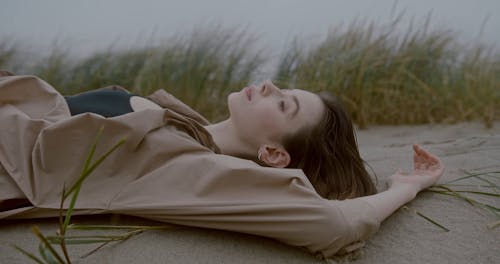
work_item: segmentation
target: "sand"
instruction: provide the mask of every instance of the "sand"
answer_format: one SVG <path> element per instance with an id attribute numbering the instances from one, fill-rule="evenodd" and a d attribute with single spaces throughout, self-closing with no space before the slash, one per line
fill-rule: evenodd
<path id="1" fill-rule="evenodd" d="M 365 247 L 351 256 L 337 259 L 330 262 L 377 263 L 500 263 L 500 227 L 488 230 L 487 225 L 498 220 L 493 214 L 477 208 L 455 198 L 433 193 L 420 193 L 416 199 L 407 205 L 411 210 L 400 209 L 384 222 L 377 234 L 367 241 Z M 148 231 L 133 237 L 126 241 L 105 246 L 95 253 L 85 258 L 79 258 L 95 246 L 70 246 L 69 250 L 76 263 L 325 263 L 313 255 L 299 248 L 288 246 L 270 239 L 230 232 L 185 227 L 164 231 Z M 366 130 L 358 131 L 358 139 L 362 156 L 374 170 L 379 179 L 378 188 L 383 189 L 385 185 L 385 178 L 399 168 L 410 170 L 412 165 L 411 152 L 411 143 L 419 143 L 425 148 L 441 157 L 447 168 L 441 183 L 466 175 L 462 170 L 473 172 L 500 171 L 500 123 L 496 123 L 492 129 L 487 129 L 480 123 L 463 123 L 454 125 L 388 126 L 371 127 Z M 0 221 L 0 263 L 28 263 L 28 259 L 8 246 L 12 243 L 29 250 L 36 253 L 38 242 L 29 230 L 32 225 L 38 225 L 45 234 L 54 234 L 57 227 L 56 219 L 21 221 Z M 157 223 L 131 217 L 117 216 L 86 216 L 74 218 L 74 223 L 95 224 L 105 224 L 111 222 L 118 222 L 124 224 L 157 224 Z M 415 214 L 412 210 L 417 210 L 448 228 L 448 233 Z M 492 197 L 481 201 L 487 201 L 496 207 L 500 207 L 500 199 Z M 485 184 L 477 180 L 469 180 L 462 183 Z M 496 177 L 495 183 L 500 185 L 500 180 Z M 479 187 L 475 190 L 492 190 Z"/>

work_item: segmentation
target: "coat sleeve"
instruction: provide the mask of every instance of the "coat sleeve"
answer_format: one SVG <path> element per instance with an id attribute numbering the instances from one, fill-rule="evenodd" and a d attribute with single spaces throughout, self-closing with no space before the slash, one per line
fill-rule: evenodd
<path id="1" fill-rule="evenodd" d="M 160 168 L 146 178 L 134 182 L 125 187 L 111 202 L 109 209 L 114 212 L 138 216 L 166 222 L 192 226 L 241 232 L 273 238 L 291 245 L 303 247 L 314 253 L 320 253 L 325 257 L 359 248 L 364 240 L 377 231 L 380 223 L 373 208 L 366 202 L 359 199 L 337 201 L 327 200 L 319 196 L 301 170 L 293 169 L 282 169 L 261 167 L 250 161 L 223 155 L 202 153 L 186 155 L 166 164 L 164 168 Z"/>

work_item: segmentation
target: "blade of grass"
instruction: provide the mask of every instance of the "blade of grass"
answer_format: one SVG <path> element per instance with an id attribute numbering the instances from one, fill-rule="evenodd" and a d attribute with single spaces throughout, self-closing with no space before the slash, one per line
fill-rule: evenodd
<path id="1" fill-rule="evenodd" d="M 494 222 L 487 225 L 488 229 L 493 229 L 499 226 L 500 226 L 500 220 L 495 222 Z"/>
<path id="2" fill-rule="evenodd" d="M 114 238 L 104 239 L 106 238 L 99 239 L 95 238 L 97 239 L 65 239 L 65 243 L 68 245 L 77 245 L 90 244 L 94 244 L 106 242 L 112 242 L 117 241 L 124 240 L 124 238 Z M 49 241 L 50 243 L 55 244 L 60 244 L 61 241 L 55 240 L 51 241 Z"/>
<path id="3" fill-rule="evenodd" d="M 486 192 L 481 191 L 463 190 L 453 190 L 450 188 L 446 186 L 440 185 L 435 185 L 431 187 L 433 187 L 445 189 L 449 192 L 460 193 L 469 193 L 483 195 L 496 197 L 500 197 L 500 194 L 496 193 Z M 493 187 L 492 185 L 491 187 Z M 432 191 L 432 188 L 431 189 Z"/>
<path id="4" fill-rule="evenodd" d="M 484 204 L 484 205 L 492 210 L 499 212 L 500 212 L 500 208 L 492 206 L 488 204 Z"/>
<path id="5" fill-rule="evenodd" d="M 108 241 L 106 242 L 105 242 L 100 245 L 94 249 L 85 254 L 81 256 L 81 258 L 85 258 L 96 252 L 96 251 L 100 249 L 109 243 L 113 241 Z M 128 236 L 130 237 L 136 234 L 132 234 L 130 235 Z M 136 233 L 138 234 L 142 232 L 143 231 Z M 128 237 L 124 239 L 122 240 L 128 239 Z"/>
<path id="6" fill-rule="evenodd" d="M 482 185 L 466 184 L 456 184 L 450 183 L 452 184 L 445 184 L 448 186 L 466 187 L 470 187 L 487 188 L 493 188 L 500 189 L 500 186 L 495 185 L 491 186 L 493 185 Z"/>
<path id="7" fill-rule="evenodd" d="M 15 245 L 11 245 L 12 247 L 20 252 L 29 258 L 36 262 L 40 264 L 46 264 L 43 261 L 34 255 Z"/>
<path id="8" fill-rule="evenodd" d="M 477 179 L 482 181 L 488 184 L 490 185 L 488 186 L 497 187 L 498 187 L 496 184 L 491 181 L 488 180 L 483 178 L 484 177 L 477 176 Z"/>
<path id="9" fill-rule="evenodd" d="M 72 240 L 85 239 L 93 238 L 98 239 L 122 239 L 129 236 L 130 234 L 134 234 L 137 232 L 141 232 L 145 230 L 133 230 L 135 231 L 128 232 L 124 234 L 120 235 L 92 235 L 72 236 L 65 236 L 64 239 L 67 240 L 74 239 Z M 57 242 L 62 239 L 62 237 L 56 236 L 46 236 L 47 240 L 51 242 Z"/>
<path id="10" fill-rule="evenodd" d="M 66 213 L 63 224 L 60 229 L 62 230 L 63 235 L 70 221 L 73 209 L 77 199 L 81 185 L 86 178 L 93 170 L 89 170 L 90 163 L 92 159 L 95 152 L 96 147 L 99 141 L 104 129 L 102 126 L 98 131 L 96 138 L 93 143 L 90 149 L 80 176 L 78 179 L 69 190 L 68 192 L 63 195 L 63 200 L 67 199 L 69 195 L 73 193 L 73 195 L 71 198 L 70 204 Z"/>
<path id="11" fill-rule="evenodd" d="M 415 213 L 426 220 L 439 227 L 447 232 L 451 231 L 442 225 L 438 223 L 434 220 L 427 216 L 426 216 L 420 212 L 416 210 L 415 209 Z"/>
<path id="12" fill-rule="evenodd" d="M 91 146 L 90 150 L 88 154 L 85 162 L 83 167 L 82 174 L 77 181 L 63 196 L 63 200 L 67 199 L 70 194 L 74 192 L 77 187 L 78 186 L 83 182 L 84 178 L 83 174 L 87 171 L 87 169 L 89 166 L 95 152 L 95 150 L 102 134 L 104 129 L 104 127 L 100 127 L 96 136 L 96 138 Z"/>
<path id="13" fill-rule="evenodd" d="M 68 226 L 69 229 L 88 230 L 103 230 L 124 229 L 136 229 L 151 230 L 177 228 L 182 228 L 178 226 L 151 226 L 129 225 L 115 225 L 117 226 L 109 225 L 82 225 L 72 224 Z"/>
<path id="14" fill-rule="evenodd" d="M 468 202 L 470 204 L 474 206 L 474 201 L 471 199 L 467 197 L 455 192 L 455 191 L 448 187 L 443 185 L 434 185 L 430 187 L 432 188 L 433 187 L 444 189 L 444 190 L 449 192 L 454 195 L 451 196 L 461 197 L 459 198 L 461 198 Z M 430 189 L 425 190 L 427 191 L 439 193 L 442 193 L 442 191 L 438 191 Z"/>
<path id="15" fill-rule="evenodd" d="M 447 232 L 451 231 L 445 227 L 429 217 L 424 215 L 424 214 L 415 209 L 411 208 L 408 206 L 403 206 L 402 208 L 406 210 L 410 211 L 421 217 L 425 220 L 429 222 L 446 231 Z"/>
<path id="16" fill-rule="evenodd" d="M 62 193 L 60 202 L 59 213 L 58 219 L 59 221 L 59 228 L 60 226 L 59 232 L 62 234 L 60 235 L 64 235 L 64 230 L 60 229 L 63 227 L 64 218 L 63 220 L 63 209 L 65 197 L 65 183 L 63 183 Z"/>
<path id="17" fill-rule="evenodd" d="M 485 192 L 461 190 L 458 191 L 442 185 L 435 185 L 431 187 L 436 187 L 444 189 L 446 191 L 435 190 L 431 188 L 428 189 L 424 191 L 426 191 L 443 194 L 454 196 L 464 199 L 472 205 L 477 204 L 485 206 L 487 206 L 496 210 L 500 210 L 499 208 L 489 205 L 485 203 L 478 202 L 478 201 L 460 194 L 461 193 L 472 193 L 496 197 L 500 197 L 500 195 L 495 193 L 491 193 Z"/>
<path id="18" fill-rule="evenodd" d="M 40 243 L 38 248 L 39 252 L 39 253 L 46 262 L 50 264 L 56 264 L 58 263 L 54 257 L 53 257 L 51 252 L 45 247 L 43 243 Z"/>
<path id="19" fill-rule="evenodd" d="M 107 245 L 109 243 L 113 241 L 108 241 L 106 242 L 105 242 L 100 245 L 92 250 L 81 256 L 81 258 L 85 258 L 93 254 L 99 250 L 100 249 Z"/>
<path id="20" fill-rule="evenodd" d="M 104 154 L 100 157 L 99 157 L 97 161 L 92 164 L 88 170 L 88 174 L 89 174 L 98 166 L 111 154 L 119 147 L 126 142 L 126 137 L 124 137 L 112 147 Z M 83 183 L 83 180 L 82 181 Z"/>
<path id="21" fill-rule="evenodd" d="M 59 231 L 57 232 L 60 236 L 64 237 L 66 232 L 66 229 L 63 224 L 64 223 L 63 212 L 64 201 L 65 193 L 65 185 L 63 182 L 63 187 L 62 191 L 60 204 L 59 211 Z M 63 238 L 60 244 L 60 245 L 67 263 L 71 263 L 67 249 L 64 239 Z"/>
<path id="22" fill-rule="evenodd" d="M 65 230 L 69 224 L 71 218 L 72 212 L 76 202 L 83 180 L 99 165 L 113 152 L 119 147 L 123 144 L 125 143 L 126 139 L 124 138 L 117 143 L 112 147 L 87 169 L 82 175 L 79 180 L 75 184 L 76 188 L 71 199 L 70 204 L 68 208 L 63 226 Z"/>
<path id="23" fill-rule="evenodd" d="M 454 197 L 463 199 L 473 206 L 475 207 L 477 206 L 485 208 L 492 212 L 492 213 L 498 217 L 500 217 L 500 214 L 497 212 L 500 212 L 500 208 L 498 208 L 488 204 L 479 202 L 473 199 L 467 197 L 458 193 L 454 192 L 441 191 L 428 189 L 426 191 L 440 194 L 445 195 L 452 196 Z"/>
<path id="24" fill-rule="evenodd" d="M 455 190 L 455 192 L 460 193 L 469 193 L 483 195 L 496 197 L 500 197 L 500 194 L 495 193 L 491 193 L 478 191 L 473 191 L 459 190 Z"/>
<path id="25" fill-rule="evenodd" d="M 66 229 L 70 222 L 73 210 L 83 182 L 86 178 L 91 173 L 112 153 L 127 140 L 123 138 L 113 146 L 95 162 L 91 166 L 90 164 L 95 152 L 97 145 L 105 127 L 101 127 L 98 132 L 95 140 L 90 150 L 84 165 L 81 175 L 74 185 L 70 189 L 67 195 L 63 188 L 61 207 L 61 211 L 65 199 L 69 193 L 73 194 L 71 198 L 70 204 L 64 218 L 64 221 L 60 227 L 60 231 L 61 235 L 60 240 L 60 244 L 64 254 L 69 264 L 70 262 L 69 257 L 67 253 L 66 246 L 66 242 L 64 237 Z M 69 241 L 69 244 L 73 244 L 75 241 Z M 80 244 L 83 241 L 79 241 Z"/>
<path id="26" fill-rule="evenodd" d="M 67 236 L 63 238 L 58 236 L 51 236 L 47 237 L 48 241 L 54 244 L 60 244 L 63 239 L 69 244 L 79 244 L 98 243 L 112 241 L 116 241 L 125 240 L 133 236 L 141 233 L 146 230 L 134 230 L 121 235 L 94 235 L 72 236 Z"/>
<path id="27" fill-rule="evenodd" d="M 479 173 L 473 174 L 467 171 L 463 170 L 461 170 L 468 174 L 468 175 L 446 182 L 446 184 L 451 183 L 462 180 L 475 177 L 478 176 L 484 175 L 493 176 L 488 174 L 496 174 L 500 173 L 500 171 L 483 172 Z"/>
<path id="28" fill-rule="evenodd" d="M 102 238 L 104 239 L 65 239 L 65 243 L 68 245 L 77 245 L 94 244 L 106 242 L 111 242 L 123 240 L 124 239 L 117 239 L 109 238 L 111 239 L 106 239 Z M 52 244 L 56 244 L 59 245 L 61 241 L 55 240 L 51 241 L 48 241 Z"/>
<path id="29" fill-rule="evenodd" d="M 47 248 L 49 250 L 59 263 L 64 264 L 64 262 L 63 260 L 55 250 L 50 243 L 40 231 L 38 227 L 37 226 L 33 226 L 32 229 L 32 231 Z"/>

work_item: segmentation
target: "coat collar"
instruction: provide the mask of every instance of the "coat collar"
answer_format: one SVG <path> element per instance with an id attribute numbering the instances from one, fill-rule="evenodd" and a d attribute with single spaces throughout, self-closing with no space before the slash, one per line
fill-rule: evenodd
<path id="1" fill-rule="evenodd" d="M 216 153 L 221 153 L 220 148 L 215 143 L 212 136 L 210 134 L 203 126 L 211 123 L 200 114 L 178 99 L 164 90 L 158 90 L 145 98 L 147 98 L 164 108 L 169 109 L 165 113 L 164 117 L 165 123 L 176 126 L 177 128 L 181 129 L 187 133 L 201 144 L 207 147 Z"/>
<path id="2" fill-rule="evenodd" d="M 187 105 L 169 93 L 164 90 L 158 90 L 146 97 L 162 107 L 170 109 L 191 119 L 203 125 L 209 125 L 210 123 L 209 121 L 197 112 Z"/>

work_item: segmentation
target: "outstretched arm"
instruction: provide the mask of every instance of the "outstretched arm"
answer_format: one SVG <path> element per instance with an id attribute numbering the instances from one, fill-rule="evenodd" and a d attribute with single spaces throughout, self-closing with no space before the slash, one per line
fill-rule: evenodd
<path id="1" fill-rule="evenodd" d="M 415 198 L 417 193 L 429 187 L 439 180 L 444 170 L 444 166 L 440 160 L 440 159 L 421 148 L 418 144 L 413 146 L 414 154 L 414 170 L 410 175 L 399 171 L 390 177 L 388 190 L 377 194 L 360 198 L 371 204 L 377 212 L 378 220 L 382 221 L 392 214 L 396 210 L 403 205 Z"/>

